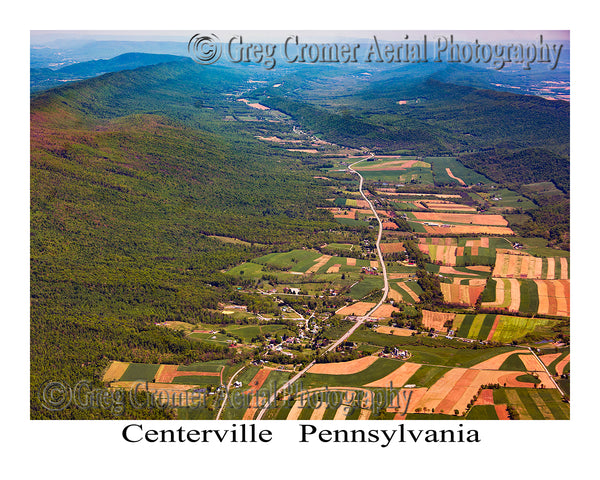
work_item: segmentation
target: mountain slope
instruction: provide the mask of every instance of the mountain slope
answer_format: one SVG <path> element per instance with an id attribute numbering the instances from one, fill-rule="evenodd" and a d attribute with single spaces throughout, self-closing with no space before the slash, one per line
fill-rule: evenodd
<path id="1" fill-rule="evenodd" d="M 53 87 L 64 83 L 88 78 L 116 71 L 133 69 L 141 67 L 163 63 L 185 60 L 187 58 L 173 55 L 167 55 L 140 53 L 127 53 L 107 60 L 95 60 L 78 63 L 66 66 L 57 70 L 53 70 L 46 68 L 32 68 L 30 72 L 30 85 L 31 91 L 37 91 Z"/>
<path id="2" fill-rule="evenodd" d="M 42 93 L 31 100 L 31 393 L 33 418 L 86 418 L 86 412 L 71 408 L 53 415 L 41 407 L 37 392 L 49 378 L 74 384 L 85 377 L 95 381 L 111 357 L 129 361 L 180 363 L 233 356 L 231 349 L 186 340 L 181 334 L 154 325 L 165 320 L 204 321 L 224 317 L 215 309 L 235 291 L 221 270 L 257 256 L 267 244 L 303 247 L 328 241 L 326 231 L 335 226 L 329 213 L 316 208 L 327 194 L 311 177 L 315 174 L 296 160 L 282 162 L 251 136 L 233 132 L 226 136 L 213 132 L 224 128 L 218 117 L 195 106 L 199 98 L 211 99 L 237 84 L 238 78 L 179 62 L 108 74 Z M 208 235 L 235 237 L 249 244 L 223 243 Z M 162 411 L 133 413 L 161 418 Z"/>

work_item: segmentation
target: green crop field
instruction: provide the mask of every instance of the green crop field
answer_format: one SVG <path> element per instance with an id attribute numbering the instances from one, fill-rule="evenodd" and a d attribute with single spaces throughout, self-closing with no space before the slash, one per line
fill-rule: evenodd
<path id="1" fill-rule="evenodd" d="M 539 299 L 537 285 L 533 280 L 521 279 L 520 282 L 520 290 L 521 300 L 519 308 L 519 311 L 525 313 L 537 313 L 539 305 Z"/>
<path id="2" fill-rule="evenodd" d="M 262 333 L 260 326 L 256 325 L 251 326 L 229 326 L 225 328 L 227 332 L 237 336 L 241 337 L 244 343 L 250 343 L 251 339 L 258 336 Z"/>
<path id="3" fill-rule="evenodd" d="M 287 371 L 272 370 L 269 374 L 267 378 L 262 385 L 261 390 L 262 391 L 273 393 L 292 377 L 292 373 Z"/>
<path id="4" fill-rule="evenodd" d="M 537 208 L 537 205 L 527 198 L 511 190 L 504 188 L 495 190 L 494 189 L 493 193 L 483 194 L 485 199 L 493 206 L 501 208 L 519 208 L 524 210 L 528 210 Z M 499 200 L 493 200 L 493 198 L 497 198 Z"/>
<path id="5" fill-rule="evenodd" d="M 240 276 L 244 278 L 259 278 L 265 273 L 263 270 L 263 266 L 252 262 L 246 262 L 230 269 L 227 273 L 231 275 Z"/>
<path id="6" fill-rule="evenodd" d="M 528 334 L 545 335 L 551 339 L 553 335 L 551 328 L 558 321 L 542 318 L 531 318 L 507 315 L 500 315 L 497 323 L 496 328 L 491 340 L 496 342 L 507 343 L 512 341 L 521 339 Z M 452 328 L 455 330 L 455 336 L 480 340 L 486 340 L 492 328 L 497 316 L 496 314 L 481 314 L 477 315 L 469 314 L 457 314 L 454 319 Z"/>
<path id="7" fill-rule="evenodd" d="M 462 179 L 466 185 L 472 185 L 477 183 L 490 184 L 494 183 L 486 177 L 465 166 L 453 157 L 426 157 L 424 160 L 431 163 L 435 185 L 443 185 L 447 184 L 456 185 L 461 185 L 458 181 L 448 176 L 445 168 L 449 168 L 454 176 Z"/>
<path id="8" fill-rule="evenodd" d="M 405 385 L 415 385 L 416 388 L 423 387 L 430 387 L 446 373 L 449 371 L 449 368 L 439 367 L 438 366 L 422 365 L 405 383 Z"/>
<path id="9" fill-rule="evenodd" d="M 398 282 L 393 281 L 391 282 L 390 283 L 390 288 L 399 293 L 401 296 L 404 303 L 411 304 L 415 303 L 414 301 L 408 293 L 397 285 L 402 282 Z"/>
<path id="10" fill-rule="evenodd" d="M 467 338 L 472 325 L 476 315 L 469 314 L 462 317 L 457 324 L 459 326 L 457 330 L 455 330 L 457 336 L 463 338 Z"/>
<path id="11" fill-rule="evenodd" d="M 520 339 L 529 333 L 536 332 L 544 333 L 545 332 L 551 335 L 550 327 L 557 323 L 557 321 L 541 318 L 530 318 L 515 316 L 501 315 L 498 322 L 495 332 L 492 338 L 493 341 L 501 342 L 505 343 Z"/>
<path id="12" fill-rule="evenodd" d="M 218 360 L 213 362 L 198 362 L 187 365 L 179 365 L 178 371 L 203 372 L 220 372 L 228 361 Z"/>
<path id="13" fill-rule="evenodd" d="M 411 354 L 410 362 L 423 364 L 456 367 L 469 367 L 502 353 L 514 350 L 515 347 L 473 348 L 473 345 L 438 337 L 434 339 L 421 335 L 405 337 L 381 334 L 365 328 L 360 328 L 351 335 L 349 340 L 354 342 L 382 346 L 395 346 L 408 350 Z"/>
<path id="14" fill-rule="evenodd" d="M 222 345 L 228 345 L 232 340 L 231 338 L 225 335 L 218 333 L 191 333 L 187 338 L 200 341 L 207 343 L 210 343 Z"/>
<path id="15" fill-rule="evenodd" d="M 500 237 L 489 237 L 489 248 L 478 247 L 477 251 L 477 255 L 473 255 L 473 248 L 465 246 L 468 240 L 479 240 L 480 238 L 476 237 L 474 238 L 458 238 L 458 246 L 464 247 L 464 254 L 461 256 L 457 256 L 457 266 L 474 265 L 487 265 L 491 266 L 495 264 L 496 258 L 496 249 L 501 248 L 505 249 L 512 248 L 512 243 L 507 239 Z"/>
<path id="16" fill-rule="evenodd" d="M 498 418 L 494 405 L 474 405 L 467 414 L 465 418 L 468 420 L 497 420 Z"/>
<path id="17" fill-rule="evenodd" d="M 383 278 L 379 276 L 368 276 L 363 280 L 352 287 L 350 291 L 350 295 L 353 299 L 358 300 L 362 299 L 367 295 L 373 290 L 381 290 L 383 287 Z"/>
<path id="18" fill-rule="evenodd" d="M 327 248 L 344 252 L 348 252 L 353 250 L 353 249 L 357 248 L 355 245 L 351 244 L 331 243 L 327 245 Z"/>
<path id="19" fill-rule="evenodd" d="M 153 380 L 157 372 L 160 365 L 156 364 L 143 364 L 131 363 L 127 369 L 121 377 L 119 381 L 149 381 Z"/>
<path id="20" fill-rule="evenodd" d="M 321 253 L 314 250 L 301 250 L 297 249 L 283 253 L 273 253 L 254 259 L 254 263 L 271 266 L 283 270 L 295 270 L 299 264 L 308 264 L 308 262 L 312 262 L 321 256 Z"/>
<path id="21" fill-rule="evenodd" d="M 494 400 L 495 404 L 507 404 L 514 408 L 520 420 L 536 420 L 553 419 L 562 420 L 571 418 L 568 404 L 562 402 L 560 393 L 555 389 L 508 388 L 494 389 Z"/>
<path id="22" fill-rule="evenodd" d="M 498 370 L 511 371 L 522 371 L 526 372 L 527 370 L 525 366 L 519 356 L 519 354 L 513 354 L 506 358 L 506 359 L 502 364 Z"/>
<path id="23" fill-rule="evenodd" d="M 242 382 L 242 386 L 241 388 L 243 392 L 248 388 L 249 384 L 252 379 L 260 369 L 259 367 L 251 365 L 252 366 L 247 366 L 236 376 L 234 380 Z"/>
<path id="24" fill-rule="evenodd" d="M 433 420 L 462 420 L 462 417 L 452 415 L 437 413 L 432 414 L 416 413 L 409 413 L 405 416 L 407 420 L 428 420 L 426 421 Z"/>

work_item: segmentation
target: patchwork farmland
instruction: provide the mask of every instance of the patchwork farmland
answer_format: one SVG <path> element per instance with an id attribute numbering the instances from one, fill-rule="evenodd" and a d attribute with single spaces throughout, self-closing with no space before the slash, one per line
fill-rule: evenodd
<path id="1" fill-rule="evenodd" d="M 260 252 L 221 272 L 237 288 L 236 301 L 215 307 L 216 323 L 164 322 L 163 326 L 181 331 L 185 339 L 235 352 L 231 359 L 179 364 L 112 362 L 102 378 L 110 388 L 128 389 L 142 381 L 150 393 L 167 392 L 173 395 L 200 391 L 208 408 L 198 409 L 178 404 L 178 416 L 191 419 L 369 420 L 418 419 L 568 419 L 570 360 L 568 341 L 570 306 L 569 256 L 546 248 L 542 241 L 517 239 L 502 211 L 480 212 L 476 199 L 486 196 L 468 189 L 469 185 L 492 186 L 491 182 L 448 158 L 424 160 L 394 155 L 356 165 L 370 186 L 364 197 L 346 184 L 336 186 L 329 204 L 319 208 L 341 228 L 328 242 L 283 249 L 262 245 Z M 415 188 L 432 189 L 435 182 L 444 190 L 406 192 L 386 184 L 408 180 Z M 342 156 L 331 171 L 350 176 L 345 166 L 357 159 Z M 398 401 L 379 401 L 384 390 Z M 377 245 L 380 220 L 382 241 Z"/>

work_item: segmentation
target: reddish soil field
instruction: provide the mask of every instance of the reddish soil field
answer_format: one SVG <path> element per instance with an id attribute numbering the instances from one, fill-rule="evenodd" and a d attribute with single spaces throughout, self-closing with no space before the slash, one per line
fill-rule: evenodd
<path id="1" fill-rule="evenodd" d="M 177 373 L 178 365 L 161 365 L 158 370 L 155 376 L 155 382 L 160 383 L 170 383 Z"/>
<path id="2" fill-rule="evenodd" d="M 256 393 L 262 386 L 271 372 L 271 369 L 260 369 L 255 375 L 249 383 L 250 388 L 244 392 L 244 395 Z"/>
<path id="3" fill-rule="evenodd" d="M 496 226 L 463 225 L 453 225 L 449 227 L 440 227 L 424 225 L 426 232 L 430 234 L 444 235 L 451 234 L 478 234 L 501 235 L 514 235 L 513 230 L 508 227 Z"/>
<path id="4" fill-rule="evenodd" d="M 561 353 L 556 353 L 552 354 L 548 354 L 542 355 L 539 358 L 541 359 L 545 366 L 549 366 L 556 358 L 560 357 Z"/>
<path id="5" fill-rule="evenodd" d="M 442 411 L 449 414 L 454 408 L 454 407 L 461 398 L 465 392 L 471 385 L 479 373 L 477 370 L 472 370 L 468 369 L 457 381 L 452 389 L 437 406 L 436 411 Z"/>
<path id="6" fill-rule="evenodd" d="M 507 405 L 503 404 L 499 405 L 495 405 L 496 414 L 497 414 L 499 420 L 510 420 L 510 418 L 506 409 L 507 409 Z"/>
<path id="7" fill-rule="evenodd" d="M 516 379 L 520 376 L 524 374 L 524 372 L 512 372 L 498 378 L 498 382 L 501 386 L 512 387 L 534 388 L 535 384 L 528 382 L 522 382 Z"/>
<path id="8" fill-rule="evenodd" d="M 450 222 L 475 225 L 505 226 L 509 225 L 506 219 L 500 215 L 471 214 L 451 213 L 412 212 L 416 219 L 429 221 Z"/>
<path id="9" fill-rule="evenodd" d="M 483 389 L 478 397 L 476 403 L 475 401 L 475 405 L 494 405 L 493 394 L 493 390 L 491 389 Z"/>
<path id="10" fill-rule="evenodd" d="M 496 315 L 496 317 L 493 324 L 491 329 L 486 340 L 489 341 L 491 341 L 496 330 L 500 319 L 500 315 Z"/>

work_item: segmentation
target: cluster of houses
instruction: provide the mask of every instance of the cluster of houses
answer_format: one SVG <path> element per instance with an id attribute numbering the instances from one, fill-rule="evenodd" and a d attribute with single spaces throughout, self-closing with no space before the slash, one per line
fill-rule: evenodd
<path id="1" fill-rule="evenodd" d="M 364 266 L 366 267 L 362 267 L 362 273 L 364 273 L 370 275 L 376 275 L 380 272 L 378 272 L 378 267 Z"/>
<path id="2" fill-rule="evenodd" d="M 379 357 L 388 358 L 393 358 L 400 359 L 404 360 L 410 356 L 410 353 L 406 350 L 402 350 L 397 347 L 393 347 L 390 353 L 388 354 L 381 352 L 379 353 Z"/>

